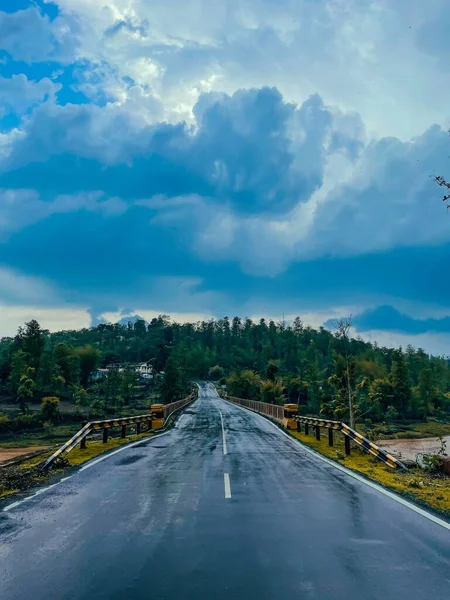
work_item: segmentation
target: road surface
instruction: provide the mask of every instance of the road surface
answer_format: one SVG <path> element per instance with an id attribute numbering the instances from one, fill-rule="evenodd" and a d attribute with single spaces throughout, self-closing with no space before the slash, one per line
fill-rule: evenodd
<path id="1" fill-rule="evenodd" d="M 0 515 L 0 596 L 2 600 L 150 599 L 155 600 L 356 600 L 447 600 L 450 596 L 450 531 L 309 454 L 262 417 L 220 400 L 211 385 L 203 384 L 198 401 L 186 410 L 173 430 L 159 437 L 141 442 L 91 466 Z"/>

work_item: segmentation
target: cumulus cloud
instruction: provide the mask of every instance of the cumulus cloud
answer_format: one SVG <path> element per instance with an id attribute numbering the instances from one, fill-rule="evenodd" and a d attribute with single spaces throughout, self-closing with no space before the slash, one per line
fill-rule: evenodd
<path id="1" fill-rule="evenodd" d="M 45 104 L 36 109 L 0 166 L 4 188 L 18 188 L 24 180 L 46 200 L 56 194 L 58 201 L 38 205 L 43 214 L 75 210 L 79 189 L 117 198 L 131 206 L 147 207 L 154 226 L 175 228 L 188 244 L 204 261 L 236 261 L 248 273 L 273 277 L 285 271 L 292 263 L 331 255 L 348 256 L 388 250 L 400 246 L 423 246 L 448 241 L 450 232 L 441 215 L 431 172 L 446 168 L 448 137 L 437 125 L 407 143 L 395 138 L 384 138 L 365 144 L 365 131 L 359 115 L 327 106 L 317 94 L 299 106 L 285 101 L 277 89 L 237 90 L 233 95 L 211 93 L 202 95 L 194 108 L 195 125 L 159 123 L 143 125 L 135 115 L 116 103 L 100 106 Z M 74 198 L 69 204 L 61 202 L 61 196 Z"/>
<path id="2" fill-rule="evenodd" d="M 52 60 L 60 62 L 68 62 L 74 58 L 78 31 L 76 20 L 72 17 L 58 17 L 51 22 L 47 15 L 41 13 L 38 7 L 33 5 L 28 8 L 14 12 L 0 12 L 0 50 L 6 51 L 14 60 L 29 63 Z"/>
<path id="3" fill-rule="evenodd" d="M 204 94 L 195 107 L 196 128 L 189 128 L 184 123 L 143 125 L 133 112 L 113 103 L 102 107 L 83 105 L 43 105 L 35 111 L 10 155 L 0 166 L 8 185 L 13 185 L 16 175 L 21 181 L 25 175 L 31 186 L 39 188 L 59 182 L 63 193 L 68 191 L 75 173 L 75 185 L 81 185 L 77 167 L 82 159 L 89 161 L 85 166 L 90 186 L 111 193 L 114 185 L 120 190 L 125 183 L 133 197 L 148 197 L 160 193 L 170 196 L 193 193 L 206 197 L 214 197 L 216 201 L 230 206 L 235 210 L 251 213 L 258 211 L 281 212 L 306 200 L 321 186 L 325 164 L 330 153 L 339 153 L 348 146 L 353 159 L 361 142 L 358 116 L 346 115 L 347 126 L 353 119 L 356 136 L 349 138 L 345 128 L 338 130 L 342 115 L 338 113 L 337 126 L 333 122 L 333 113 L 316 94 L 300 106 L 285 102 L 277 89 L 263 88 L 258 90 L 238 90 L 232 95 Z M 63 168 L 71 171 L 66 178 L 58 178 L 58 172 Z M 33 164 L 43 163 L 37 171 Z"/>
<path id="4" fill-rule="evenodd" d="M 380 135 L 396 135 L 404 139 L 420 132 L 432 122 L 442 123 L 448 118 L 445 94 L 450 78 L 439 71 L 439 66 L 420 41 L 419 32 L 445 8 L 446 0 L 431 0 L 425 8 L 421 0 L 326 0 L 315 2 L 308 0 L 232 0 L 225 5 L 219 0 L 194 0 L 187 5 L 179 0 L 149 3 L 145 0 L 109 0 L 106 4 L 85 0 L 57 0 L 61 15 L 50 24 L 51 35 L 72 49 L 72 55 L 98 71 L 97 88 L 104 88 L 107 94 L 126 95 L 127 86 L 134 82 L 163 102 L 165 117 L 171 120 L 191 117 L 193 106 L 201 93 L 212 89 L 230 94 L 238 87 L 276 86 L 288 100 L 300 104 L 316 92 L 343 109 L 360 112 L 370 129 Z M 56 44 L 44 36 L 42 47 Z"/>
<path id="5" fill-rule="evenodd" d="M 0 116 L 11 113 L 20 114 L 24 113 L 30 108 L 47 100 L 53 100 L 56 93 L 60 90 L 62 86 L 45 77 L 38 81 L 29 80 L 24 74 L 17 74 L 10 78 L 0 77 Z"/>
<path id="6" fill-rule="evenodd" d="M 446 97 L 450 74 L 443 66 L 444 41 L 433 33 L 445 7 L 445 0 L 398 0 L 395 4 L 386 0 L 263 0 L 151 3 L 141 0 L 57 0 L 58 10 L 30 9 L 0 14 L 0 46 L 7 57 L 0 80 L 2 110 L 25 116 L 21 125 L 0 133 L 0 239 L 2 260 L 12 272 L 28 273 L 38 281 L 46 281 L 96 316 L 128 306 L 168 310 L 208 314 L 226 312 L 262 313 L 336 310 L 336 306 L 358 305 L 358 315 L 368 306 L 398 305 L 406 299 L 441 304 L 450 291 L 442 272 L 449 259 L 449 228 L 431 176 L 448 170 L 448 109 Z M 23 32 L 35 30 L 34 38 Z"/>

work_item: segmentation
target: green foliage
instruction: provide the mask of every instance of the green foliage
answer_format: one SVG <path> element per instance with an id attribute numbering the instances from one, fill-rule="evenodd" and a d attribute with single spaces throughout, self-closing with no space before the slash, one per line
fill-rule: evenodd
<path id="1" fill-rule="evenodd" d="M 33 367 L 27 367 L 26 372 L 20 377 L 17 392 L 17 400 L 21 408 L 22 412 L 27 412 L 28 408 L 29 401 L 31 401 L 34 395 L 35 391 L 36 385 L 32 377 L 34 376 L 35 370 Z"/>
<path id="2" fill-rule="evenodd" d="M 280 403 L 285 401 L 299 403 L 304 414 L 318 414 L 348 420 L 350 393 L 356 418 L 359 422 L 369 419 L 375 424 L 384 421 L 389 406 L 396 410 L 398 420 L 437 417 L 443 420 L 450 414 L 450 369 L 448 360 L 429 356 L 421 349 L 392 350 L 356 339 L 348 339 L 344 345 L 342 339 L 323 328 L 316 330 L 304 325 L 299 317 L 289 324 L 262 319 L 255 321 L 233 317 L 183 324 L 171 322 L 167 316 L 161 315 L 150 322 L 138 321 L 128 326 L 102 324 L 97 327 L 51 333 L 43 330 L 35 320 L 25 325 L 14 338 L 0 340 L 0 393 L 11 396 L 25 412 L 31 404 L 45 397 L 58 397 L 65 402 L 74 402 L 79 409 L 86 407 L 90 414 L 116 414 L 126 407 L 132 407 L 150 395 L 155 399 L 159 393 L 167 403 L 185 395 L 191 378 L 207 378 L 226 383 L 229 395 Z M 150 360 L 157 374 L 152 382 L 139 380 L 132 368 L 110 369 L 106 377 L 94 381 L 92 375 L 96 368 L 118 363 L 124 365 Z"/>
<path id="3" fill-rule="evenodd" d="M 387 423 L 391 423 L 398 419 L 399 414 L 397 410 L 394 406 L 390 405 L 387 409 L 385 415 L 385 420 Z"/>
<path id="4" fill-rule="evenodd" d="M 224 368 L 218 365 L 214 365 L 216 366 L 210 368 L 208 372 L 208 379 L 213 381 L 217 381 L 223 378 L 225 374 L 225 372 Z"/>
<path id="5" fill-rule="evenodd" d="M 274 381 L 270 379 L 261 382 L 260 393 L 261 401 L 266 403 L 282 405 L 286 402 L 285 396 L 284 394 L 285 390 L 282 382 L 278 380 Z"/>
<path id="6" fill-rule="evenodd" d="M 163 403 L 168 404 L 176 401 L 182 398 L 187 393 L 187 376 L 184 362 L 181 357 L 172 355 L 166 360 L 164 375 L 161 388 L 161 396 Z"/>
<path id="7" fill-rule="evenodd" d="M 243 371 L 235 371 L 226 381 L 227 388 L 229 395 L 236 397 L 244 398 L 254 400 L 260 400 L 261 387 L 262 379 L 258 374 L 251 370 L 245 370 Z"/>
<path id="8" fill-rule="evenodd" d="M 391 382 L 393 390 L 393 405 L 400 415 L 406 415 L 411 401 L 411 389 L 409 379 L 408 371 L 404 356 L 400 349 L 394 353 L 391 372 Z"/>
<path id="9" fill-rule="evenodd" d="M 88 386 L 87 385 L 91 374 L 99 365 L 101 358 L 101 351 L 90 344 L 84 346 L 75 348 L 75 353 L 78 358 L 79 364 L 81 383 L 84 387 Z"/>
<path id="10" fill-rule="evenodd" d="M 266 377 L 269 381 L 274 382 L 277 374 L 278 373 L 280 369 L 280 365 L 279 361 L 273 360 L 269 360 L 269 361 L 266 368 Z"/>
<path id="11" fill-rule="evenodd" d="M 60 399 L 57 397 L 43 397 L 41 405 L 41 413 L 43 421 L 53 423 L 58 420 L 59 414 Z"/>

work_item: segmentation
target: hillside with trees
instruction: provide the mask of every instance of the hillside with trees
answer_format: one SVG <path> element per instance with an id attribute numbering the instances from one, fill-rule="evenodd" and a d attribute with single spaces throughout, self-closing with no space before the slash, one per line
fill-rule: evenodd
<path id="1" fill-rule="evenodd" d="M 290 325 L 262 319 L 257 322 L 237 317 L 182 324 L 176 323 L 163 315 L 147 323 L 141 319 L 127 324 L 103 324 L 87 329 L 51 333 L 41 328 L 37 321 L 26 323 L 13 338 L 3 338 L 0 342 L 0 394 L 3 405 L 15 405 L 20 423 L 31 422 L 30 408 L 40 407 L 40 418 L 52 421 L 58 419 L 60 402 L 72 406 L 76 419 L 82 414 L 99 417 L 126 412 L 149 404 L 149 399 L 172 402 L 187 393 L 189 379 L 213 379 L 226 387 L 230 395 L 279 404 L 290 402 L 299 404 L 301 413 L 349 420 L 349 405 L 353 408 L 356 420 L 375 423 L 408 420 L 424 420 L 431 416 L 444 419 L 450 413 L 450 368 L 448 359 L 430 356 L 422 350 L 408 346 L 404 350 L 381 347 L 358 339 L 349 339 L 323 328 L 315 329 L 304 325 L 298 316 Z M 143 383 L 132 365 L 143 361 L 152 366 L 154 377 Z M 104 375 L 99 381 L 93 377 L 99 369 Z M 6 427 L 4 414 L 0 421 Z"/>

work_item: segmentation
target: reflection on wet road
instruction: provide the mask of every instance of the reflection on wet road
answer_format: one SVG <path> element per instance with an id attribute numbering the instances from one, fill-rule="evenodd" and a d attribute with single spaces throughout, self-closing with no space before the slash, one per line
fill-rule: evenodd
<path id="1" fill-rule="evenodd" d="M 259 416 L 220 400 L 212 386 L 203 384 L 199 399 L 184 413 L 170 433 L 126 449 L 0 515 L 0 596 L 2 600 L 69 600 L 106 599 L 217 600 L 228 599 L 289 600 L 293 599 L 348 600 L 401 600 L 448 599 L 450 586 L 450 532 L 305 452 Z"/>

